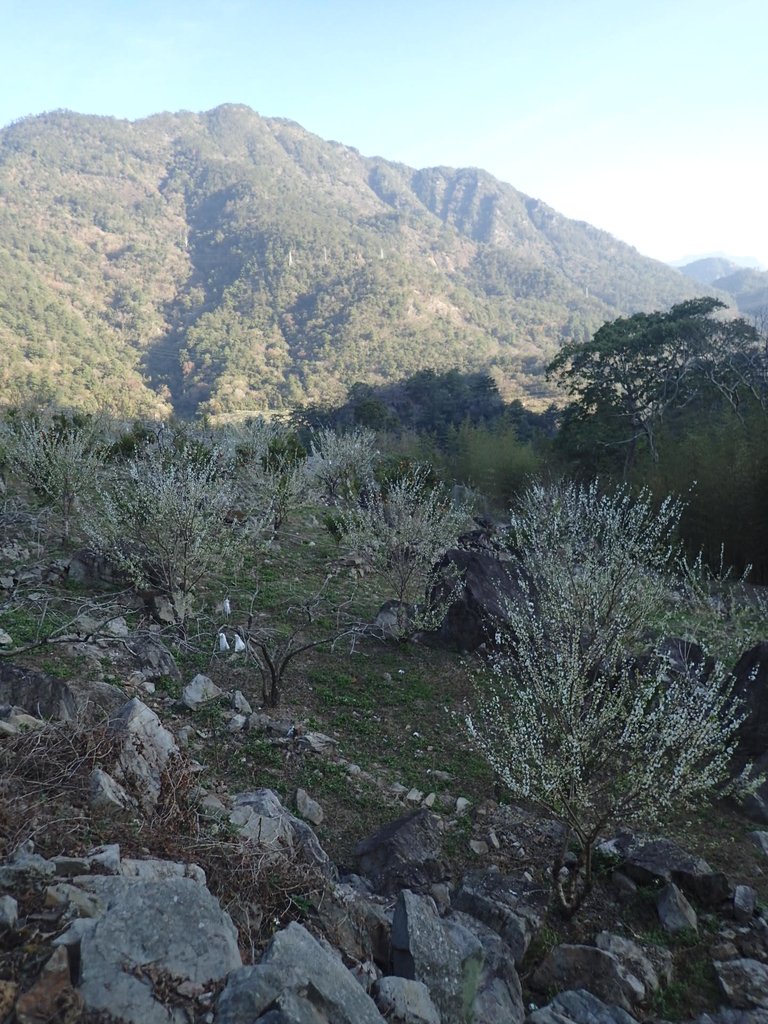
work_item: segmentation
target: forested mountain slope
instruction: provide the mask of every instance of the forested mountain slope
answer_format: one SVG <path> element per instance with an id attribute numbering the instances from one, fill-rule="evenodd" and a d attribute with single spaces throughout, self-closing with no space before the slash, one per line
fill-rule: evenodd
<path id="1" fill-rule="evenodd" d="M 547 398 L 540 369 L 563 342 L 586 337 L 606 320 L 637 311 L 666 307 L 702 291 L 702 286 L 587 224 L 568 219 L 480 170 L 437 168 L 414 170 L 314 136 L 289 120 L 263 118 L 245 106 L 226 105 L 205 113 L 160 114 L 137 122 L 59 112 L 24 119 L 0 131 L 0 370 L 5 404 L 35 397 L 91 408 L 104 405 L 125 415 L 226 414 L 342 399 L 351 382 L 383 383 L 429 368 L 491 371 L 506 397 Z"/>

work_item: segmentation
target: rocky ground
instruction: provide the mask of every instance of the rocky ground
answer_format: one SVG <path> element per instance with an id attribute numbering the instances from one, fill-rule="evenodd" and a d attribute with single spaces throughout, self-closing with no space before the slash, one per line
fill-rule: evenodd
<path id="1" fill-rule="evenodd" d="M 26 1024 L 49 1022 L 361 1024 L 383 1020 L 405 1024 L 591 1024 L 659 1020 L 760 1024 L 768 1019 L 768 806 L 759 794 L 746 808 L 716 803 L 669 822 L 656 835 L 608 834 L 599 848 L 595 889 L 579 913 L 567 921 L 552 908 L 550 868 L 561 827 L 530 808 L 508 803 L 470 747 L 458 720 L 473 660 L 439 650 L 365 640 L 354 649 L 314 650 L 292 672 L 279 708 L 264 707 L 256 670 L 233 650 L 218 650 L 217 630 L 233 639 L 237 606 L 204 637 L 175 638 L 115 583 L 95 580 L 71 553 L 53 559 L 29 536 L 0 550 L 0 646 L 0 1014 L 0 1019 Z M 768 644 L 759 644 L 743 657 L 738 677 L 750 711 L 743 729 L 744 753 L 758 759 L 768 751 Z M 293 564 L 261 583 L 263 600 L 277 603 L 315 556 L 316 538 L 299 545 Z"/>

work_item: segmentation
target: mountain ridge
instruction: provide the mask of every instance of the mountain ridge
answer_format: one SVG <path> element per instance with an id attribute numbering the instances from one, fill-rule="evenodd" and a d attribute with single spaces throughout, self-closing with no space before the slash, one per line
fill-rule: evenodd
<path id="1" fill-rule="evenodd" d="M 425 369 L 487 370 L 508 397 L 551 398 L 540 371 L 562 342 L 588 335 L 606 319 L 683 300 L 703 291 L 697 284 L 586 223 L 572 221 L 479 168 L 410 168 L 313 135 L 289 119 L 261 117 L 245 105 L 223 105 L 205 113 L 162 113 L 134 121 L 60 111 L 23 119 L 0 131 L 0 368 L 6 401 L 42 394 L 86 407 L 103 405 L 142 415 L 271 413 L 295 404 L 341 400 L 355 380 L 378 385 Z"/>

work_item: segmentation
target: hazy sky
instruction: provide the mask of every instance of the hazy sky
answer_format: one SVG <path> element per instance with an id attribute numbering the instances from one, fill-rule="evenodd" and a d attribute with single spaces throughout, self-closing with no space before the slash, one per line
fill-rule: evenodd
<path id="1" fill-rule="evenodd" d="M 644 253 L 665 260 L 715 251 L 768 263 L 768 76 L 765 71 L 768 36 L 768 2 L 762 0 L 385 0 L 57 0 L 0 0 L 0 126 L 25 115 L 60 107 L 133 119 L 163 110 L 205 110 L 224 102 L 246 103 L 263 115 L 289 117 L 317 134 L 413 166 L 479 166 L 564 213 L 612 232 Z"/>

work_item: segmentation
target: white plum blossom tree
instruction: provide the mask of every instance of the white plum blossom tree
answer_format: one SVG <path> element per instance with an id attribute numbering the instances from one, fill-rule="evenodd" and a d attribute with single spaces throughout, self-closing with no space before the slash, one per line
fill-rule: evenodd
<path id="1" fill-rule="evenodd" d="M 634 499 L 625 491 L 604 495 L 596 484 L 566 484 L 530 487 L 511 517 L 512 539 L 520 557 L 522 599 L 508 606 L 508 626 L 497 638 L 497 652 L 479 678 L 475 703 L 465 720 L 470 734 L 500 780 L 515 797 L 533 801 L 564 823 L 566 836 L 552 866 L 556 897 L 563 913 L 574 913 L 592 886 L 592 853 L 599 835 L 610 823 L 642 820 L 650 824 L 672 808 L 701 798 L 726 781 L 741 714 L 731 695 L 732 684 L 721 665 L 672 673 L 662 657 L 630 658 L 641 647 L 644 631 L 661 611 L 677 555 L 673 537 L 681 505 L 670 499 L 655 509 L 645 493 Z M 564 867 L 565 853 L 572 842 L 578 850 L 578 863 L 568 871 Z"/>

